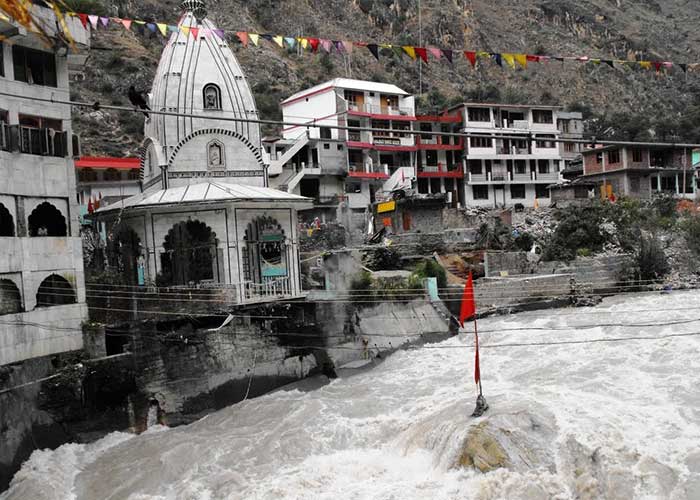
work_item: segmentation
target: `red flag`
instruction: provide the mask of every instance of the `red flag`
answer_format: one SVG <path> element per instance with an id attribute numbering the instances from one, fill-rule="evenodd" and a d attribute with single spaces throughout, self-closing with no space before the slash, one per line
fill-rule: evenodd
<path id="1" fill-rule="evenodd" d="M 474 316 L 476 312 L 476 306 L 474 296 L 472 273 L 470 271 L 463 294 L 461 305 L 459 321 L 462 327 L 464 327 L 464 321 Z"/>
<path id="2" fill-rule="evenodd" d="M 476 52 L 472 51 L 465 51 L 464 53 L 466 58 L 469 60 L 473 68 L 475 66 L 476 62 Z"/>
<path id="3" fill-rule="evenodd" d="M 83 13 L 79 13 L 78 16 L 84 28 L 87 29 L 88 19 L 88 15 Z"/>
<path id="4" fill-rule="evenodd" d="M 426 48 L 420 47 L 414 47 L 415 52 L 416 54 L 423 62 L 428 63 L 428 59 L 427 52 Z"/>
<path id="5" fill-rule="evenodd" d="M 88 203 L 87 209 L 88 213 L 93 213 L 94 211 L 94 207 L 92 201 L 92 197 L 91 197 Z"/>

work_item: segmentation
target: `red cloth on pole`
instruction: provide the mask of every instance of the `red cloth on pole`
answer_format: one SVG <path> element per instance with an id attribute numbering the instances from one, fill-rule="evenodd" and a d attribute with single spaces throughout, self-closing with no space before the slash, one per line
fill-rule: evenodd
<path id="1" fill-rule="evenodd" d="M 470 272 L 464 290 L 461 304 L 459 321 L 462 327 L 464 327 L 464 321 L 475 315 L 476 311 L 476 306 L 474 296 L 472 273 Z"/>

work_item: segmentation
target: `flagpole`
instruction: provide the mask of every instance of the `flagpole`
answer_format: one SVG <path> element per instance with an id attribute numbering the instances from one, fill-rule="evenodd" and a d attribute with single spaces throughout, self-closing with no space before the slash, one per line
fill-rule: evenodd
<path id="1" fill-rule="evenodd" d="M 477 358 L 478 359 L 480 364 L 479 353 L 478 331 L 477 328 L 477 318 L 475 314 L 474 319 L 474 326 L 475 342 L 475 346 Z M 478 388 L 479 396 L 483 397 L 482 386 L 480 372 L 480 365 L 479 367 L 479 371 Z"/>

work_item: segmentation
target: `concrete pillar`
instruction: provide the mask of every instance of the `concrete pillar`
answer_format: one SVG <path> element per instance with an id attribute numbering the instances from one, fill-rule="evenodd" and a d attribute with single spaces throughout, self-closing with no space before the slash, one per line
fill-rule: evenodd
<path id="1" fill-rule="evenodd" d="M 676 172 L 675 179 L 675 185 L 676 195 L 680 194 L 679 183 L 679 176 Z"/>
<path id="2" fill-rule="evenodd" d="M 17 237 L 27 237 L 27 215 L 25 212 L 24 198 L 20 196 L 15 197 L 16 203 L 16 233 Z"/>

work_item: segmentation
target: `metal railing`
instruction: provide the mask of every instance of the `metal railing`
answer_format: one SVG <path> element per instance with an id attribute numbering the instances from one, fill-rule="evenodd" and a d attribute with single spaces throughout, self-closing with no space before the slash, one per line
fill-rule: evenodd
<path id="1" fill-rule="evenodd" d="M 274 278 L 263 278 L 263 283 L 255 283 L 251 281 L 244 282 L 244 300 L 251 301 L 267 298 L 282 297 L 291 296 L 291 286 L 289 277 L 276 277 Z"/>
<path id="2" fill-rule="evenodd" d="M 38 128 L 16 125 L 10 127 L 12 135 L 12 128 L 16 126 L 19 136 L 19 150 L 21 153 L 37 155 L 60 157 L 66 157 L 68 153 L 67 132 L 54 130 L 49 128 Z"/>
<path id="3" fill-rule="evenodd" d="M 353 111 L 366 113 L 379 115 L 396 116 L 413 116 L 414 112 L 411 108 L 407 108 L 395 106 L 376 105 L 367 103 L 360 104 L 348 103 L 348 110 Z"/>

